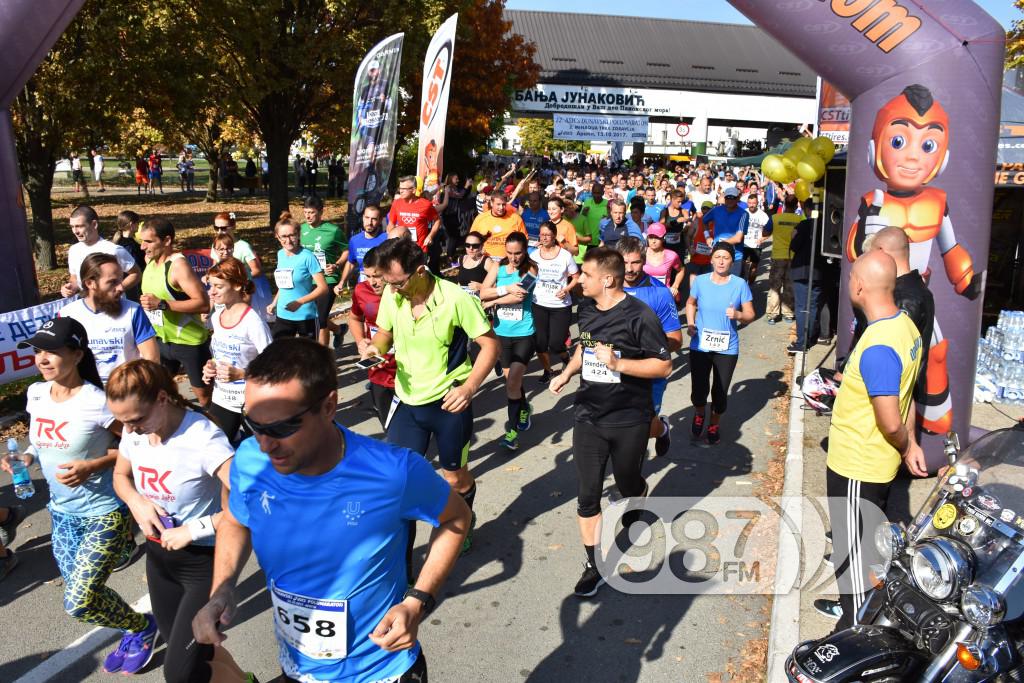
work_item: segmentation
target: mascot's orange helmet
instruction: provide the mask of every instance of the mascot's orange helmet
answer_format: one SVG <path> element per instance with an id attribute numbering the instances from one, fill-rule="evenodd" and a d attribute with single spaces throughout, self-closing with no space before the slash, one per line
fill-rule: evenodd
<path id="1" fill-rule="evenodd" d="M 948 161 L 949 117 L 941 104 L 934 99 L 929 89 L 919 84 L 915 84 L 906 87 L 902 92 L 880 108 L 877 113 L 872 132 L 872 139 L 869 145 L 869 160 L 877 177 L 884 182 L 890 178 L 882 162 L 883 132 L 892 122 L 901 119 L 905 120 L 914 126 L 922 129 L 931 124 L 939 125 L 945 133 L 941 138 L 937 156 L 941 160 L 924 180 L 922 184 L 927 184 L 946 168 Z"/>

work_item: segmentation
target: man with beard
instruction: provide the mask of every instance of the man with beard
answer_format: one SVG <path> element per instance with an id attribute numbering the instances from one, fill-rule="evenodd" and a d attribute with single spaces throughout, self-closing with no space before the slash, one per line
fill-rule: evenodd
<path id="1" fill-rule="evenodd" d="M 74 318 L 87 330 L 89 348 L 93 352 L 101 379 L 104 383 L 115 368 L 127 361 L 142 358 L 159 363 L 159 350 L 154 329 L 140 305 L 124 298 L 123 271 L 117 257 L 107 253 L 92 253 L 84 259 L 80 271 L 83 296 L 62 309 L 58 316 Z"/>

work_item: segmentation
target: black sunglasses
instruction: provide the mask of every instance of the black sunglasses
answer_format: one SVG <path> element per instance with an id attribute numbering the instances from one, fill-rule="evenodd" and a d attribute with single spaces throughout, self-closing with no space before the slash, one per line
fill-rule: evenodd
<path id="1" fill-rule="evenodd" d="M 304 416 L 308 413 L 318 409 L 327 395 L 325 395 L 298 413 L 284 419 L 267 423 L 256 422 L 243 412 L 242 421 L 249 430 L 257 435 L 267 436 L 274 439 L 285 439 L 295 434 L 301 428 Z"/>

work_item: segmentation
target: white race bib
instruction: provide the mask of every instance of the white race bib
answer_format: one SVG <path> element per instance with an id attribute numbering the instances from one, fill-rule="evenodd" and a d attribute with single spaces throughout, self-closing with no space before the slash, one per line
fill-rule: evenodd
<path id="1" fill-rule="evenodd" d="M 275 283 L 279 289 L 290 289 L 294 287 L 293 278 L 293 269 L 278 269 L 274 271 Z"/>
<path id="2" fill-rule="evenodd" d="M 723 331 L 708 329 L 701 329 L 699 346 L 700 350 L 710 352 L 724 352 L 728 350 L 731 335 L 729 331 Z"/>
<path id="3" fill-rule="evenodd" d="M 558 281 L 546 280 L 539 280 L 537 284 L 538 292 L 545 296 L 556 298 L 557 293 L 562 287 L 562 283 Z"/>
<path id="4" fill-rule="evenodd" d="M 681 233 L 666 233 L 665 238 L 666 244 L 676 244 L 680 243 L 681 239 Z"/>
<path id="5" fill-rule="evenodd" d="M 760 247 L 759 243 L 762 233 L 762 228 L 758 227 L 750 227 L 744 238 L 744 245 L 753 249 L 757 249 Z"/>
<path id="6" fill-rule="evenodd" d="M 163 310 L 157 309 L 144 311 L 152 326 L 156 328 L 160 328 L 164 325 L 163 316 Z"/>
<path id="7" fill-rule="evenodd" d="M 312 659 L 339 660 L 347 657 L 347 629 L 348 607 L 347 600 L 318 599 L 288 592 L 277 587 L 271 583 L 271 593 L 275 631 L 282 641 Z"/>
<path id="8" fill-rule="evenodd" d="M 695 246 L 695 250 L 698 255 L 710 255 L 712 252 L 712 247 L 703 242 L 697 242 Z"/>
<path id="9" fill-rule="evenodd" d="M 468 286 L 461 286 L 461 289 L 470 295 L 479 298 L 479 292 L 475 290 Z"/>
<path id="10" fill-rule="evenodd" d="M 621 379 L 620 372 L 611 370 L 603 363 L 597 359 L 594 349 L 590 348 L 583 348 L 582 378 L 590 382 L 605 383 L 621 383 Z M 617 359 L 621 357 L 621 352 L 615 351 L 614 353 Z"/>
<path id="11" fill-rule="evenodd" d="M 417 242 L 417 226 L 409 226 L 408 228 L 412 242 Z"/>
<path id="12" fill-rule="evenodd" d="M 514 322 L 518 322 L 523 320 L 524 313 L 522 304 L 516 304 L 512 305 L 502 305 L 497 307 L 497 317 L 499 321 Z"/>
<path id="13" fill-rule="evenodd" d="M 327 261 L 325 251 L 318 250 L 313 252 L 316 259 L 320 265 L 322 270 L 326 270 Z"/>

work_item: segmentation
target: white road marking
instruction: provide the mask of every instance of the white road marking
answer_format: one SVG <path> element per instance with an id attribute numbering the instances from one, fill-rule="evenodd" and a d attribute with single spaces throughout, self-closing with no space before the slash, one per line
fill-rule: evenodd
<path id="1" fill-rule="evenodd" d="M 54 680 L 58 680 L 58 674 L 101 647 L 108 642 L 113 642 L 117 636 L 117 632 L 113 629 L 102 627 L 96 627 L 69 644 L 62 650 L 58 652 L 16 680 L 14 683 L 47 683 Z M 147 613 L 151 611 L 150 597 L 148 593 L 130 606 L 136 611 Z"/>

